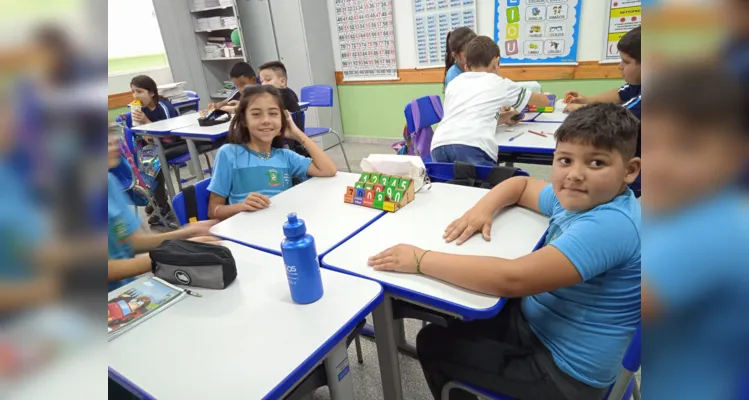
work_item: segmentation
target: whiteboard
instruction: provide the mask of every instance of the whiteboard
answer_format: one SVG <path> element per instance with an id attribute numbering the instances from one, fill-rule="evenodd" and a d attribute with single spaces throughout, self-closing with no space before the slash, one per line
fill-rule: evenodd
<path id="1" fill-rule="evenodd" d="M 577 55 L 577 61 L 600 61 L 606 35 L 604 18 L 608 0 L 583 0 L 581 5 L 580 30 Z M 418 67 L 416 37 L 415 21 L 413 0 L 396 0 L 392 1 L 396 57 L 398 69 L 409 69 Z M 476 21 L 478 34 L 493 37 L 494 27 L 494 5 L 496 0 L 476 0 Z M 331 23 L 331 34 L 334 48 L 339 48 L 338 38 L 335 23 Z M 335 21 L 335 0 L 327 0 L 331 21 Z M 342 70 L 340 55 L 336 51 L 334 55 L 335 67 L 338 72 Z"/>

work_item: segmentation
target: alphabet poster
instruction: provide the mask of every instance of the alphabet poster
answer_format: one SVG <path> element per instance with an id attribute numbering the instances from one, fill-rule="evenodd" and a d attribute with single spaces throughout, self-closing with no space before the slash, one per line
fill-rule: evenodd
<path id="1" fill-rule="evenodd" d="M 393 80 L 398 78 L 397 71 L 391 0 L 335 0 L 337 27 L 344 81 L 357 80 Z"/>
<path id="2" fill-rule="evenodd" d="M 417 55 L 417 66 L 421 68 L 426 67 L 444 67 L 446 51 L 445 47 L 447 34 L 456 28 L 466 26 L 476 31 L 476 7 L 475 0 L 413 0 L 414 12 L 414 20 Z"/>
<path id="3" fill-rule="evenodd" d="M 642 13 L 641 0 L 606 0 L 608 4 L 606 18 L 607 30 L 606 28 L 607 36 L 604 52 L 601 61 L 603 63 L 612 62 L 620 62 L 620 58 L 617 47 L 618 42 L 624 34 L 640 25 Z"/>
<path id="4" fill-rule="evenodd" d="M 500 47 L 501 60 L 500 64 L 534 64 L 538 65 L 549 64 L 576 64 L 581 2 L 583 0 L 496 0 L 496 6 L 494 38 Z"/>

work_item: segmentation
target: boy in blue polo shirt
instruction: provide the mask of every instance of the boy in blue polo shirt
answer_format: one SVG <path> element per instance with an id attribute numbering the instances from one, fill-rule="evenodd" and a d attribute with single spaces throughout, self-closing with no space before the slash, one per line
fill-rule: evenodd
<path id="1" fill-rule="evenodd" d="M 749 376 L 749 244 L 749 200 L 739 187 L 739 179 L 749 154 L 749 135 L 741 124 L 748 105 L 741 100 L 741 90 L 725 68 L 703 65 L 683 66 L 674 67 L 653 79 L 652 93 L 648 93 L 648 113 L 643 118 L 644 153 L 649 161 L 646 180 L 648 195 L 643 197 L 644 221 L 648 229 L 644 230 L 642 251 L 643 277 L 642 303 L 643 327 L 647 333 L 647 346 L 642 359 L 648 370 L 648 396 L 657 399 L 736 399 L 741 378 Z M 706 115 L 720 115 L 720 118 L 705 118 Z M 688 97 L 689 102 L 673 102 Z"/>
<path id="2" fill-rule="evenodd" d="M 151 261 L 149 257 L 136 257 L 136 254 L 145 253 L 159 246 L 163 241 L 173 239 L 187 239 L 205 242 L 209 242 L 217 239 L 210 236 L 209 229 L 216 221 L 202 221 L 190 224 L 178 230 L 160 234 L 149 234 L 139 231 L 140 222 L 117 179 L 110 171 L 108 175 L 108 277 L 109 283 L 108 290 L 111 291 L 133 280 L 137 276 L 151 271 Z M 109 135 L 108 152 L 108 165 L 110 170 L 119 167 L 121 160 L 119 137 L 113 132 L 118 132 L 116 127 Z"/>
<path id="3" fill-rule="evenodd" d="M 627 346 L 640 320 L 640 206 L 628 186 L 639 174 L 640 160 L 634 156 L 639 122 L 630 112 L 614 104 L 600 103 L 586 106 L 570 114 L 555 134 L 557 145 L 554 156 L 551 184 L 528 177 L 513 177 L 499 184 L 460 218 L 447 227 L 443 238 L 460 245 L 479 231 L 488 242 L 493 216 L 504 208 L 517 205 L 537 211 L 551 217 L 544 247 L 515 260 L 430 252 L 403 243 L 370 258 L 370 263 L 375 269 L 422 274 L 471 290 L 495 296 L 511 298 L 499 314 L 489 320 L 457 321 L 448 326 L 428 325 L 417 336 L 417 351 L 426 379 L 435 398 L 439 399 L 442 387 L 450 380 L 458 380 L 518 399 L 541 399 L 600 400 L 617 375 Z"/>

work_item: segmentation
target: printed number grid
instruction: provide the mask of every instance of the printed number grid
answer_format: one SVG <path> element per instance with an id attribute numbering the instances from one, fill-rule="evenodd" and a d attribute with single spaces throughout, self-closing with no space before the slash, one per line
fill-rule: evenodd
<path id="1" fill-rule="evenodd" d="M 335 0 L 339 44 L 344 80 L 380 79 L 397 78 L 397 73 L 391 0 Z"/>

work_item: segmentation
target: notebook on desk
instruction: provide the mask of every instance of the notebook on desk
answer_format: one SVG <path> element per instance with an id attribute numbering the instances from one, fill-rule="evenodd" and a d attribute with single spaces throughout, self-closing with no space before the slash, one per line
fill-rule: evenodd
<path id="1" fill-rule="evenodd" d="M 182 299 L 186 295 L 185 291 L 158 278 L 151 276 L 146 276 L 112 293 L 108 301 L 108 342 Z"/>

